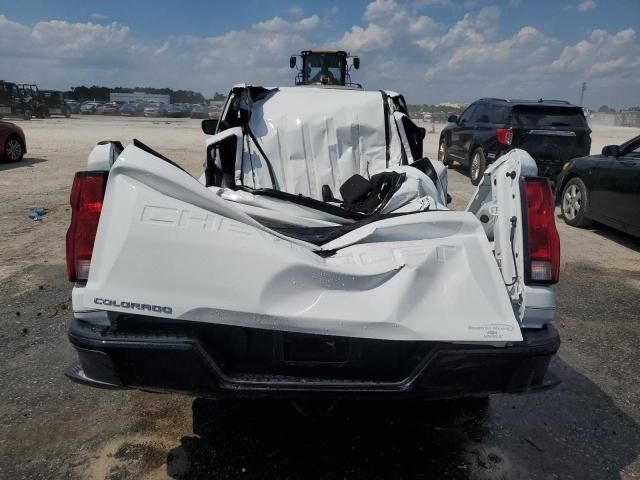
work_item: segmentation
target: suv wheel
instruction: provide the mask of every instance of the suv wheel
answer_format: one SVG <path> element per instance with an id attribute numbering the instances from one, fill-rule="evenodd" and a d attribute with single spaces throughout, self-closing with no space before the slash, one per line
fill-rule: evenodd
<path id="1" fill-rule="evenodd" d="M 23 119 L 26 120 L 31 120 L 33 115 L 31 110 L 29 109 L 25 109 L 23 113 Z"/>
<path id="2" fill-rule="evenodd" d="M 453 161 L 448 155 L 448 150 L 445 139 L 444 138 L 440 140 L 440 142 L 438 150 L 438 160 L 443 162 L 446 167 L 447 165 L 450 169 L 453 165 Z"/>
<path id="3" fill-rule="evenodd" d="M 585 216 L 588 206 L 589 196 L 586 185 L 579 177 L 572 177 L 566 184 L 562 192 L 561 209 L 563 218 L 567 224 L 576 227 L 588 226 L 591 222 Z"/>
<path id="4" fill-rule="evenodd" d="M 486 168 L 486 158 L 484 153 L 481 147 L 477 147 L 472 153 L 470 161 L 470 176 L 471 182 L 475 187 L 481 182 L 484 172 Z"/>

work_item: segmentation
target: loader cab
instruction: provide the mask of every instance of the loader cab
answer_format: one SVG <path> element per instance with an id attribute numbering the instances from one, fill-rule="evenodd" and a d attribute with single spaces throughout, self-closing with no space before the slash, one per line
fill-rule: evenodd
<path id="1" fill-rule="evenodd" d="M 31 120 L 33 113 L 32 98 L 25 96 L 25 92 L 21 87 L 21 85 L 0 80 L 0 116 L 19 116 L 26 120 Z"/>
<path id="2" fill-rule="evenodd" d="M 18 89 L 21 95 L 26 99 L 37 100 L 39 97 L 39 90 L 36 84 L 17 84 Z"/>
<path id="3" fill-rule="evenodd" d="M 34 114 L 38 107 L 41 100 L 40 92 L 36 84 L 17 84 L 18 90 L 25 101 L 30 102 L 34 110 Z"/>
<path id="4" fill-rule="evenodd" d="M 295 85 L 321 85 L 354 86 L 362 89 L 361 85 L 357 84 L 351 82 L 350 72 L 351 68 L 358 69 L 360 64 L 358 57 L 350 56 L 346 51 L 337 51 L 303 50 L 300 55 L 292 55 L 290 58 L 290 68 L 297 68 L 297 57 L 301 57 L 302 65 L 297 74 L 295 80 Z M 348 58 L 352 58 L 352 62 L 349 66 Z"/>

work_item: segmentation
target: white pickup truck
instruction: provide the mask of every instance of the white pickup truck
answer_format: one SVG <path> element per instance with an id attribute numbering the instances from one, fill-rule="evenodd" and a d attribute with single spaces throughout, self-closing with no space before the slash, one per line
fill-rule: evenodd
<path id="1" fill-rule="evenodd" d="M 449 398 L 536 390 L 554 385 L 547 368 L 561 341 L 551 323 L 555 312 L 554 284 L 559 276 L 559 239 L 554 220 L 554 202 L 548 181 L 537 176 L 537 165 L 525 151 L 511 150 L 488 168 L 465 212 L 448 210 L 447 169 L 442 163 L 423 158 L 424 131 L 409 120 L 403 98 L 394 92 L 311 86 L 272 88 L 241 85 L 232 88 L 216 128 L 203 121 L 207 144 L 203 175 L 197 180 L 170 160 L 138 141 L 124 148 L 117 142 L 100 142 L 90 154 L 86 171 L 76 173 L 71 194 L 72 219 L 67 236 L 67 268 L 73 286 L 73 320 L 68 334 L 80 360 L 67 371 L 71 379 L 97 387 L 183 392 L 204 397 L 387 397 Z"/>

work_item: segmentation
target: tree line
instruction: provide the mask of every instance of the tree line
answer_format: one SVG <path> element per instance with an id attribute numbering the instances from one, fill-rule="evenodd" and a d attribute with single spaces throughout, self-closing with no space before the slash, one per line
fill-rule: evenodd
<path id="1" fill-rule="evenodd" d="M 113 87 L 97 86 L 81 86 L 71 87 L 70 91 L 65 92 L 65 98 L 77 100 L 86 100 L 109 101 L 110 97 L 110 93 L 129 93 L 142 92 L 152 94 L 156 94 L 169 95 L 170 103 L 204 103 L 206 100 L 202 93 L 189 90 L 175 90 L 168 88 L 142 87 L 129 88 L 127 87 Z M 216 92 L 214 96 L 211 100 L 218 101 L 224 100 L 226 96 Z"/>

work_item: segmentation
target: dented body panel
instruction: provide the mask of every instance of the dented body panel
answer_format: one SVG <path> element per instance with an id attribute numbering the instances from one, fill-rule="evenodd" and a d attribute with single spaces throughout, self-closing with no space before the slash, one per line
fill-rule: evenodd
<path id="1" fill-rule="evenodd" d="M 129 387 L 217 395 L 224 389 L 230 395 L 310 391 L 331 394 L 378 392 L 427 395 L 432 398 L 534 390 L 551 385 L 545 376 L 549 360 L 559 346 L 557 332 L 547 325 L 556 310 L 551 286 L 524 284 L 524 216 L 520 187 L 523 176 L 536 174 L 536 164 L 526 152 L 513 150 L 490 166 L 465 212 L 447 209 L 447 169 L 441 162 L 421 158 L 422 133 L 396 105 L 391 92 L 370 92 L 306 87 L 267 89 L 238 86 L 232 91 L 221 118 L 225 125 L 208 139 L 204 175 L 198 180 L 138 141 L 124 149 L 111 141 L 97 146 L 89 157 L 89 168 L 109 172 L 86 282 L 75 283 L 72 296 L 75 321 L 69 333 L 81 361 L 69 374 L 73 379 L 96 386 Z M 365 210 L 344 187 L 355 173 L 361 176 L 354 184 L 368 186 L 375 208 Z"/>
<path id="2" fill-rule="evenodd" d="M 92 261 L 90 278 L 78 299 L 82 310 L 94 308 L 123 312 L 131 309 L 121 303 L 169 306 L 171 311 L 143 311 L 148 315 L 187 320 L 312 333 L 404 340 L 472 341 L 521 341 L 520 329 L 482 226 L 470 212 L 435 211 L 390 218 L 370 223 L 318 248 L 266 228 L 182 172 L 134 147 L 127 147 L 111 171 Z M 454 283 L 469 294 L 463 305 L 456 301 L 457 291 L 446 287 Z M 337 250 L 336 254 L 325 258 L 314 252 L 321 250 Z"/>

